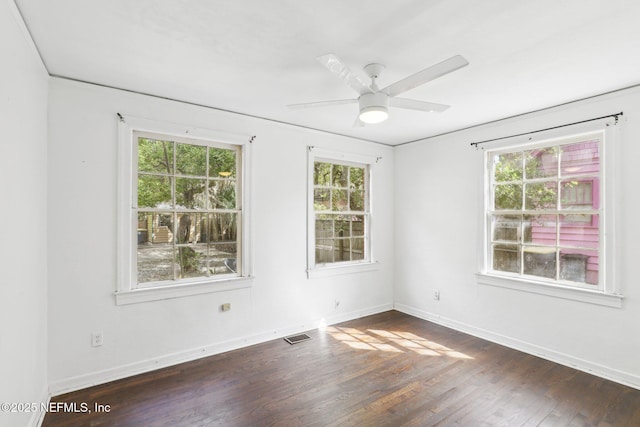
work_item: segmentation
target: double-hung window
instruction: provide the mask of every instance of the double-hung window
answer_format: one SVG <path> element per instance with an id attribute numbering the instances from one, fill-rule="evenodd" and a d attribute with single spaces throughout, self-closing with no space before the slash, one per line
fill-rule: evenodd
<path id="1" fill-rule="evenodd" d="M 533 278 L 566 285 L 591 289 L 601 289 L 600 265 L 602 232 L 601 225 L 601 165 L 602 139 L 598 134 L 575 141 L 557 141 L 551 145 L 494 151 L 489 154 L 490 188 L 491 201 L 487 211 L 487 223 L 490 237 L 489 241 L 490 271 L 499 274 Z"/>
<path id="2" fill-rule="evenodd" d="M 117 295 L 140 294 L 139 291 L 164 289 L 159 298 L 175 296 L 177 288 L 190 288 L 186 295 L 216 288 L 210 287 L 248 276 L 247 251 L 245 247 L 246 221 L 243 201 L 245 188 L 244 158 L 246 154 L 244 145 L 193 136 L 183 136 L 154 131 L 142 130 L 129 126 L 124 133 L 121 149 L 125 152 L 121 157 L 121 208 L 120 281 Z"/>
<path id="3" fill-rule="evenodd" d="M 605 131 L 599 131 L 513 147 L 491 149 L 486 152 L 485 249 L 485 273 L 491 276 L 535 285 L 613 294 L 611 284 L 606 284 L 605 265 L 605 230 L 604 175 Z"/>
<path id="4" fill-rule="evenodd" d="M 309 203 L 309 270 L 320 270 L 326 267 L 355 266 L 370 263 L 372 259 L 371 252 L 371 231 L 370 184 L 371 164 L 364 159 L 353 159 L 343 156 L 314 152 L 310 158 L 309 166 L 310 172 Z"/>
<path id="5" fill-rule="evenodd" d="M 242 213 L 237 199 L 242 192 L 237 172 L 240 168 L 241 152 L 238 147 L 222 144 L 205 144 L 201 141 L 180 139 L 146 132 L 133 132 L 137 147 L 137 221 L 136 226 L 137 248 L 137 286 L 145 286 L 194 278 L 237 276 L 241 274 L 241 265 L 238 261 L 240 243 L 238 228 Z"/>

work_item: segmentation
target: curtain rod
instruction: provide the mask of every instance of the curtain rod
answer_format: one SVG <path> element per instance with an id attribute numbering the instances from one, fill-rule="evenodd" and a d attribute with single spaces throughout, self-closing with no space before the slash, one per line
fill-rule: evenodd
<path id="1" fill-rule="evenodd" d="M 510 138 L 527 135 L 560 128 L 575 125 L 603 119 L 612 117 L 616 119 L 614 124 L 618 124 L 619 116 L 623 116 L 623 112 L 618 113 L 612 114 L 604 116 L 580 121 L 561 125 L 556 126 L 548 128 L 536 130 L 528 132 L 517 134 L 501 137 L 485 140 L 477 142 L 471 142 L 470 145 L 477 148 L 481 144 L 505 139 Z"/>

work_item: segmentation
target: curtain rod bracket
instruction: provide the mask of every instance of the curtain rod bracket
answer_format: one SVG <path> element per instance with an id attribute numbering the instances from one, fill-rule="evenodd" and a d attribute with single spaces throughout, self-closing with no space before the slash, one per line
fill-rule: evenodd
<path id="1" fill-rule="evenodd" d="M 614 124 L 617 125 L 619 121 L 619 117 L 624 115 L 622 111 L 620 113 L 616 114 L 613 115 L 615 119 L 615 120 Z"/>

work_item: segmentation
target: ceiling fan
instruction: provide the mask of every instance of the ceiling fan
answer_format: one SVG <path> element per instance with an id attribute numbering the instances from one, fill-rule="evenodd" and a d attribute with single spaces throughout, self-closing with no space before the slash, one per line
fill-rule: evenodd
<path id="1" fill-rule="evenodd" d="M 418 72 L 394 83 L 382 89 L 378 88 L 376 80 L 385 67 L 381 64 L 375 63 L 369 64 L 364 67 L 364 71 L 371 79 L 371 84 L 367 84 L 334 54 L 326 54 L 317 58 L 328 70 L 342 79 L 359 94 L 358 98 L 305 103 L 288 105 L 290 109 L 331 106 L 355 103 L 359 103 L 359 114 L 354 125 L 374 124 L 384 122 L 388 117 L 388 106 L 430 112 L 441 112 L 447 109 L 448 105 L 395 97 L 398 95 L 468 65 L 468 61 L 462 55 L 457 55 Z"/>

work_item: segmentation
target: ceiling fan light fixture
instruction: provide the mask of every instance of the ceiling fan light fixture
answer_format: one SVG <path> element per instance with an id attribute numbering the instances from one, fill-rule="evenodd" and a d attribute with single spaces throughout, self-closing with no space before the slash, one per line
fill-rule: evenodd
<path id="1" fill-rule="evenodd" d="M 382 106 L 370 106 L 360 110 L 359 119 L 363 122 L 369 124 L 375 124 L 380 123 L 386 120 L 389 116 L 387 108 Z"/>
<path id="2" fill-rule="evenodd" d="M 364 94 L 359 97 L 359 120 L 367 124 L 376 124 L 385 121 L 388 117 L 388 97 L 385 93 L 379 92 L 369 93 Z"/>

